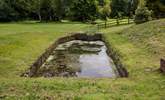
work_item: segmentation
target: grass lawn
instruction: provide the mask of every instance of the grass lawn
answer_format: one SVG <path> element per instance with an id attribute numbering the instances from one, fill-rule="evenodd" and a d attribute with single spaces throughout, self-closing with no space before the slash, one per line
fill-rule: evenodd
<path id="1" fill-rule="evenodd" d="M 56 23 L 58 24 L 52 23 L 47 24 L 45 23 L 29 23 L 31 24 L 25 23 L 21 23 L 17 24 L 14 23 L 10 24 L 0 24 L 0 78 L 7 77 L 19 76 L 20 72 L 26 68 L 40 55 L 44 52 L 44 50 L 58 38 L 62 36 L 72 32 L 84 30 L 88 25 L 80 23 Z"/>
<path id="2" fill-rule="evenodd" d="M 85 29 L 89 25 L 80 23 L 48 23 L 50 24 L 42 23 L 35 24 L 33 23 L 29 24 L 25 23 L 16 23 L 0 24 L 0 99 L 15 100 L 32 100 L 37 99 L 46 100 L 44 99 L 53 100 L 58 100 L 56 99 L 66 100 L 66 99 L 70 100 L 74 99 L 79 100 L 106 100 L 110 99 L 115 100 L 164 100 L 165 94 L 165 76 L 161 74 L 157 70 L 159 67 L 159 61 L 161 57 L 165 56 L 165 39 L 165 29 L 164 25 L 165 20 L 163 19 L 159 21 L 148 22 L 144 24 L 138 25 L 128 25 L 109 28 L 100 31 L 105 33 L 106 38 L 116 50 L 120 53 L 123 64 L 124 63 L 130 74 L 129 78 L 107 79 L 108 78 L 96 79 L 89 79 L 67 78 L 23 78 L 18 76 L 25 71 L 34 60 L 52 43 L 58 38 L 64 35 L 69 32 L 81 31 Z"/>

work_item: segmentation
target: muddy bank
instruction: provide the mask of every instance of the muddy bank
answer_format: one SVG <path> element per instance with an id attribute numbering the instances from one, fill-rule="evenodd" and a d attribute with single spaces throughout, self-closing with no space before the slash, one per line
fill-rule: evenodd
<path id="1" fill-rule="evenodd" d="M 77 56 L 72 57 L 67 54 L 65 55 L 63 55 L 61 51 L 60 53 L 55 52 L 54 51 L 59 45 L 67 42 L 76 40 L 92 42 L 93 41 L 101 41 L 105 43 L 105 45 L 107 48 L 106 52 L 107 52 L 109 57 L 111 57 L 114 64 L 115 64 L 115 69 L 113 70 L 117 69 L 117 72 L 114 73 L 118 73 L 120 77 L 128 77 L 128 73 L 127 71 L 122 64 L 120 60 L 120 57 L 117 52 L 113 49 L 109 43 L 110 42 L 107 42 L 105 37 L 101 34 L 89 35 L 85 34 L 81 34 L 77 33 L 69 36 L 63 37 L 59 39 L 50 46 L 37 60 L 33 63 L 28 72 L 22 75 L 24 76 L 33 77 L 44 76 L 48 77 L 59 76 L 74 76 L 79 75 L 74 71 L 75 69 L 77 73 L 79 69 L 79 67 L 74 68 L 70 69 L 68 69 L 66 62 L 73 62 L 77 60 L 75 59 L 79 59 L 82 58 Z M 51 67 L 56 69 L 47 68 L 49 73 L 46 73 L 44 75 L 41 73 L 46 71 L 43 69 L 47 69 L 42 67 L 46 64 L 50 65 L 49 64 L 45 62 L 49 62 L 49 60 L 56 60 L 51 62 L 51 63 L 55 63 L 53 64 L 60 67 Z M 95 51 L 93 48 L 92 53 L 97 53 L 101 52 L 97 49 L 99 48 L 95 48 Z M 71 61 L 65 61 L 64 59 L 68 58 L 72 58 Z M 90 48 L 85 48 L 85 50 L 89 52 L 92 49 Z M 80 61 L 87 63 L 87 62 L 82 59 Z M 54 56 L 50 56 L 53 54 L 54 53 Z M 81 66 L 79 65 L 73 65 L 76 66 Z M 56 56 L 57 58 L 52 58 Z M 63 59 L 62 60 L 58 59 L 59 58 Z M 52 74 L 50 74 L 51 70 L 52 72 Z M 94 58 L 98 58 L 97 57 L 93 57 Z M 76 50 L 71 50 L 74 51 Z M 95 55 L 96 56 L 99 54 Z M 89 59 L 92 59 L 92 57 L 91 58 Z M 86 66 L 88 65 L 83 65 Z M 88 57 L 87 55 L 86 57 Z M 88 64 L 90 64 L 89 62 Z M 105 64 L 104 62 L 103 64 Z M 72 64 L 71 66 L 73 66 Z M 107 70 L 106 68 L 105 70 Z M 82 50 L 81 51 L 82 53 Z M 66 54 L 66 51 L 65 52 Z M 85 59 L 85 56 L 84 57 Z M 99 59 L 98 60 L 99 62 Z M 65 71 L 66 70 L 68 71 Z M 56 71 L 58 72 L 55 72 Z M 79 74 L 80 76 L 80 73 Z"/>

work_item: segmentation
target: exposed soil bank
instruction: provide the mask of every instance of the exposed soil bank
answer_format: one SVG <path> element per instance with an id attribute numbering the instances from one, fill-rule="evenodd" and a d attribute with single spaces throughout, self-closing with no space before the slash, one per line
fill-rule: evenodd
<path id="1" fill-rule="evenodd" d="M 44 63 L 47 62 L 48 59 L 51 59 L 51 56 L 50 56 L 53 52 L 58 46 L 60 44 L 61 44 L 71 41 L 75 40 L 88 41 L 103 41 L 105 44 L 107 48 L 107 52 L 109 56 L 110 57 L 111 57 L 116 67 L 117 71 L 118 72 L 120 77 L 128 77 L 128 73 L 126 69 L 123 66 L 120 60 L 120 58 L 116 51 L 112 48 L 111 48 L 110 44 L 106 41 L 106 39 L 102 34 L 98 34 L 92 35 L 82 34 L 78 33 L 78 34 L 71 35 L 69 36 L 63 37 L 59 39 L 48 48 L 33 64 L 30 68 L 30 69 L 26 74 L 25 72 L 24 76 L 35 77 L 40 76 L 40 74 L 38 74 L 42 71 L 40 70 Z M 60 65 L 64 67 L 66 66 L 64 65 Z M 75 73 L 73 73 L 73 76 L 75 76 Z M 46 75 L 49 76 L 49 75 L 50 74 Z M 50 76 L 51 78 L 51 75 Z"/>

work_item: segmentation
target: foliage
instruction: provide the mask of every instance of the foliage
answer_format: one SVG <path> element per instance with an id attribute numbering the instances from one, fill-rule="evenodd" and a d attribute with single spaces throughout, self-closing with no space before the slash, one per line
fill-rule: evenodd
<path id="1" fill-rule="evenodd" d="M 41 21 L 53 21 L 60 20 L 62 15 L 61 12 L 62 12 L 61 10 L 62 4 L 61 0 L 1 0 L 0 3 L 0 11 L 1 9 L 0 15 L 0 19 L 3 21 L 12 21 L 26 19 L 37 19 Z"/>
<path id="2" fill-rule="evenodd" d="M 0 22 L 4 22 L 8 21 L 17 20 L 18 19 L 17 16 L 18 18 L 18 14 L 11 6 L 10 1 L 6 0 L 0 0 Z"/>
<path id="3" fill-rule="evenodd" d="M 62 15 L 61 0 L 43 0 L 43 2 L 41 4 L 41 14 L 42 20 L 47 21 L 57 21 L 61 20 Z"/>
<path id="4" fill-rule="evenodd" d="M 146 6 L 150 9 L 148 10 L 152 10 L 153 11 L 152 16 L 155 17 L 161 17 L 161 13 L 162 14 L 165 13 L 165 0 L 146 0 Z M 165 15 L 163 16 L 162 17 L 165 17 Z"/>
<path id="5" fill-rule="evenodd" d="M 51 21 L 53 16 L 52 17 L 53 10 L 51 6 L 51 0 L 42 0 L 41 5 L 41 9 L 40 7 L 41 12 L 41 16 L 42 20 L 47 21 L 51 20 L 49 21 Z"/>
<path id="6" fill-rule="evenodd" d="M 36 19 L 42 21 L 59 21 L 62 19 L 66 18 L 70 18 L 73 20 L 85 21 L 88 20 L 95 20 L 97 16 L 98 12 L 98 6 L 96 2 L 98 0 L 1 0 L 0 3 L 0 17 L 2 21 L 15 21 L 16 19 L 21 20 L 32 19 Z"/>
<path id="7" fill-rule="evenodd" d="M 128 16 L 131 17 L 133 17 L 131 16 L 135 14 L 135 10 L 138 8 L 139 0 L 128 0 L 128 11 L 127 9 L 128 13 Z"/>
<path id="8" fill-rule="evenodd" d="M 74 0 L 72 5 L 71 8 L 71 13 L 70 11 L 71 18 L 72 20 L 81 21 L 85 21 L 92 20 L 92 21 L 96 19 L 98 10 L 97 5 L 95 0 Z"/>
<path id="9" fill-rule="evenodd" d="M 136 10 L 135 17 L 135 23 L 138 24 L 149 21 L 153 18 L 151 17 L 152 11 L 148 10 L 148 8 L 146 7 L 141 7 L 143 8 L 139 8 Z"/>
<path id="10" fill-rule="evenodd" d="M 119 17 L 126 16 L 128 13 L 128 0 L 112 0 L 111 5 L 111 9 L 112 11 L 111 16 L 114 17 Z"/>
<path id="11" fill-rule="evenodd" d="M 110 17 L 111 11 L 110 5 L 110 1 L 109 0 L 105 0 L 101 5 L 100 7 L 99 5 L 99 14 L 101 19 L 106 20 L 107 20 L 108 17 Z"/>
<path id="12" fill-rule="evenodd" d="M 146 2 L 146 6 L 151 10 L 152 10 L 154 15 L 157 16 L 165 11 L 164 2 L 165 1 L 159 0 L 109 0 L 0 0 L 0 22 L 5 21 L 12 21 L 25 20 L 29 20 L 52 21 L 61 21 L 62 19 L 66 19 L 80 21 L 94 21 L 94 20 L 99 18 L 105 20 L 110 17 L 114 18 L 118 17 L 129 16 L 129 17 L 133 16 L 134 13 L 135 15 L 135 11 L 139 5 L 137 4 L 142 5 Z"/>

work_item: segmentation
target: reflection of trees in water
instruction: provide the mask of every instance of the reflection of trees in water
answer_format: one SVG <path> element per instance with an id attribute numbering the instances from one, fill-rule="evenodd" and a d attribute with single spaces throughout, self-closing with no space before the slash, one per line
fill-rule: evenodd
<path id="1" fill-rule="evenodd" d="M 72 41 L 70 42 L 66 42 L 68 43 L 61 44 L 56 48 L 48 59 L 46 63 L 43 65 L 39 71 L 39 76 L 50 77 L 57 76 L 68 77 L 72 77 L 77 76 L 76 74 L 77 72 L 81 72 L 79 58 L 81 54 L 96 54 L 101 51 L 102 44 L 98 44 L 94 42 L 78 41 L 76 43 L 76 41 L 72 43 Z"/>

